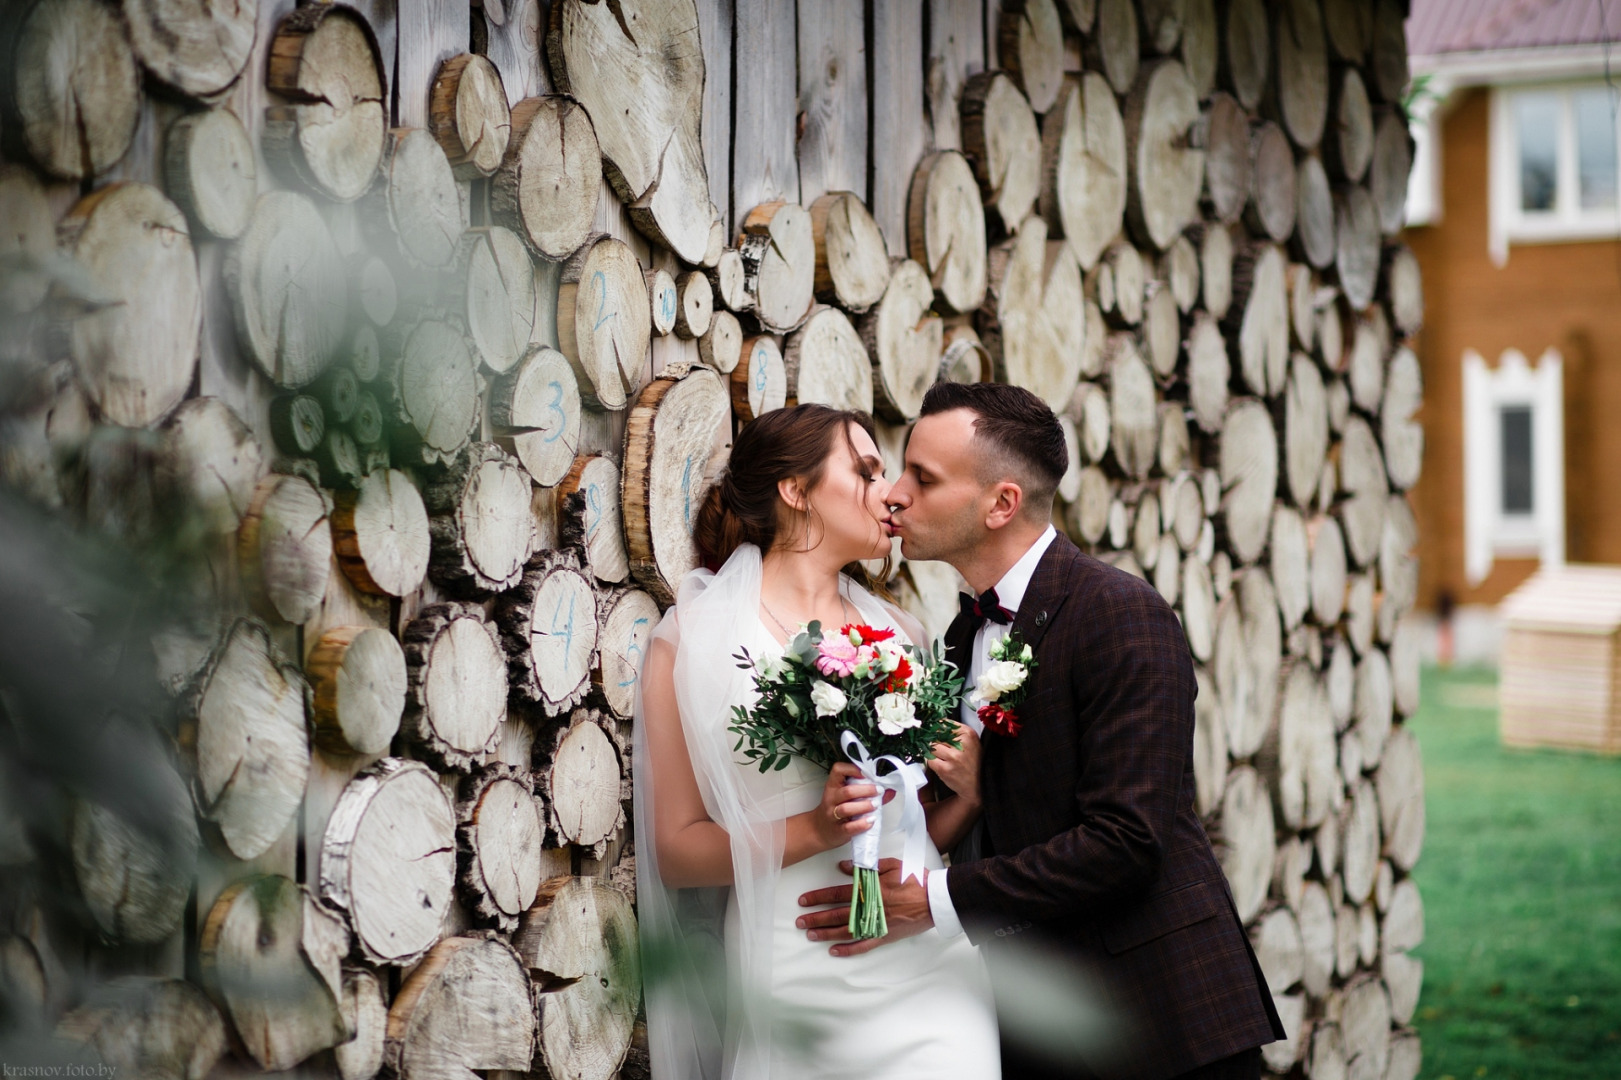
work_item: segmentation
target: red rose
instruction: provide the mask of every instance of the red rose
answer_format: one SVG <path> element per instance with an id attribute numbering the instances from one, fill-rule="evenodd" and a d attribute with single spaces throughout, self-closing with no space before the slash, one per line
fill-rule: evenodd
<path id="1" fill-rule="evenodd" d="M 862 644 L 872 644 L 890 639 L 894 636 L 894 631 L 890 629 L 879 630 L 864 624 L 847 624 L 839 630 L 841 635 L 848 635 L 853 629 L 859 635 Z"/>
<path id="2" fill-rule="evenodd" d="M 1010 738 L 1017 736 L 1022 727 L 1013 711 L 994 703 L 981 706 L 976 713 L 987 731 Z"/>

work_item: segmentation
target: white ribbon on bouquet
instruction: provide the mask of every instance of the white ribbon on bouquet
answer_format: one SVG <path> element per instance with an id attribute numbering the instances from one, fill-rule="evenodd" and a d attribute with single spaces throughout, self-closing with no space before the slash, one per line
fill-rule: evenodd
<path id="1" fill-rule="evenodd" d="M 926 818 L 918 793 L 929 781 L 923 763 L 908 763 L 893 755 L 882 755 L 874 759 L 854 731 L 846 730 L 841 733 L 841 747 L 848 758 L 860 771 L 863 778 L 880 789 L 878 808 L 859 819 L 868 821 L 881 812 L 884 792 L 893 791 L 902 802 L 900 826 L 904 839 L 901 870 L 901 883 L 913 877 L 922 882 L 928 836 Z M 852 837 L 852 863 L 858 867 L 877 870 L 881 834 L 878 828 L 871 828 Z M 888 762 L 893 768 L 888 774 L 879 775 L 877 767 Z"/>

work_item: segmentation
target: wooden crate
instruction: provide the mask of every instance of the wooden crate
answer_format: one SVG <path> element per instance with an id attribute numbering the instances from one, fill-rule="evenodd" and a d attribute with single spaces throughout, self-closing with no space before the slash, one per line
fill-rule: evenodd
<path id="1" fill-rule="evenodd" d="M 1519 746 L 1554 746 L 1621 755 L 1621 566 L 1569 565 L 1540 571 L 1501 603 L 1504 626 L 1500 682 L 1500 732 L 1504 744 Z"/>

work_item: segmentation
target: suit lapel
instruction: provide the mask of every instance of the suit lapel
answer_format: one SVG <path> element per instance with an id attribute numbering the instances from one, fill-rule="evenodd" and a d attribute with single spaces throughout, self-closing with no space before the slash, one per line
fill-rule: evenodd
<path id="1" fill-rule="evenodd" d="M 1058 611 L 1069 596 L 1070 582 L 1074 564 L 1073 555 L 1077 550 L 1064 534 L 1059 532 L 1039 561 L 1012 625 L 1012 630 L 1034 649 L 1038 649 L 1041 640 L 1054 622 Z"/>

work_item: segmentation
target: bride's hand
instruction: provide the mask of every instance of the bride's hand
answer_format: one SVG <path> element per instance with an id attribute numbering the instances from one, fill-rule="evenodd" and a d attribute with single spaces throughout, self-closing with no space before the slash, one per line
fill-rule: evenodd
<path id="1" fill-rule="evenodd" d="M 847 762 L 838 762 L 833 765 L 823 789 L 821 803 L 812 816 L 812 823 L 825 851 L 847 844 L 852 837 L 869 829 L 875 822 L 859 820 L 875 808 L 874 798 L 878 795 L 878 787 L 866 782 L 845 785 L 846 778 L 860 778 L 861 774 L 855 766 Z"/>
<path id="2" fill-rule="evenodd" d="M 960 748 L 944 743 L 935 743 L 932 748 L 935 756 L 926 764 L 956 795 L 976 807 L 980 804 L 979 782 L 981 743 L 974 731 L 966 725 L 958 724 L 956 732 Z"/>

